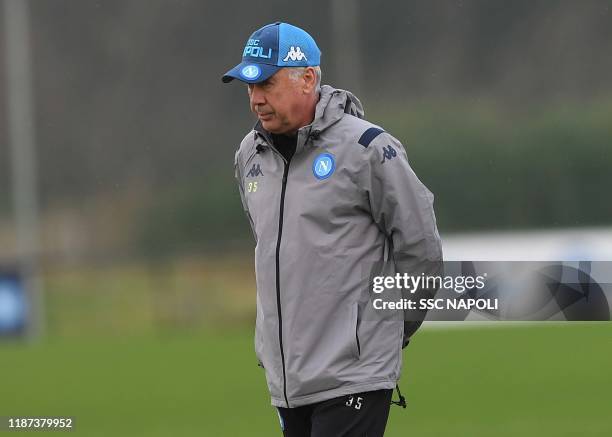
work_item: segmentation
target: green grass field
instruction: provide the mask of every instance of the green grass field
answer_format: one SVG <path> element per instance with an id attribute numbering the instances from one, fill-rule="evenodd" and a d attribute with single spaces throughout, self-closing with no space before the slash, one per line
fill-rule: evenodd
<path id="1" fill-rule="evenodd" d="M 262 371 L 256 366 L 250 331 L 234 332 L 211 331 L 201 334 L 122 339 L 61 339 L 34 345 L 0 342 L 0 415 L 50 415 L 75 417 L 75 431 L 69 435 L 98 436 L 281 436 L 277 416 L 269 401 Z M 401 387 L 408 400 L 408 409 L 392 407 L 387 433 L 388 437 L 411 436 L 522 436 L 612 436 L 612 323 L 592 323 L 446 330 L 427 330 L 420 332 L 406 351 Z"/>

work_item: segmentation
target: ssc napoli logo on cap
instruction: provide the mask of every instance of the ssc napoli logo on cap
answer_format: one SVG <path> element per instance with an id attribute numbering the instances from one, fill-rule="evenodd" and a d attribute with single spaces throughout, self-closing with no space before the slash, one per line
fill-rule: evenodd
<path id="1" fill-rule="evenodd" d="M 335 161 L 333 155 L 327 153 L 323 153 L 318 155 L 313 162 L 312 170 L 315 177 L 320 180 L 326 179 L 330 177 L 333 173 L 335 169 Z"/>
<path id="2" fill-rule="evenodd" d="M 253 64 L 243 67 L 240 73 L 242 77 L 248 80 L 253 80 L 257 78 L 261 75 L 261 68 L 256 65 Z"/>

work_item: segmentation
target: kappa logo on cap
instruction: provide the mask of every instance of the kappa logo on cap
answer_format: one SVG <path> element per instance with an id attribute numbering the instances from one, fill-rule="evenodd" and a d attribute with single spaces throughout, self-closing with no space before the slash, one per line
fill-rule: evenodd
<path id="1" fill-rule="evenodd" d="M 307 60 L 307 58 L 304 52 L 302 52 L 300 47 L 295 48 L 294 46 L 291 46 L 286 56 L 282 61 L 287 62 L 290 58 L 290 60 L 295 61 Z"/>
<path id="2" fill-rule="evenodd" d="M 253 64 L 243 67 L 240 73 L 242 77 L 249 80 L 253 80 L 260 76 L 261 74 L 261 68 L 256 65 Z"/>

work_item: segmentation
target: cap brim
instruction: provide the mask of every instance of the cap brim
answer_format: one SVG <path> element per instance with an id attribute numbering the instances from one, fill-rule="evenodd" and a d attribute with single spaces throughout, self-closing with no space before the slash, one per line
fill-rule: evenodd
<path id="1" fill-rule="evenodd" d="M 258 83 L 264 81 L 281 69 L 282 67 L 266 64 L 262 64 L 250 62 L 242 62 L 230 70 L 222 76 L 222 80 L 225 84 L 235 79 L 239 80 L 246 83 Z"/>

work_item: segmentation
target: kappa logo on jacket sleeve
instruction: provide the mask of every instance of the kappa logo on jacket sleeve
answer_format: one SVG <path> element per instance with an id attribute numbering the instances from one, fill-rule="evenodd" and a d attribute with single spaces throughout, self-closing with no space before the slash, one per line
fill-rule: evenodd
<path id="1" fill-rule="evenodd" d="M 386 148 L 384 147 L 382 148 L 383 152 L 383 159 L 380 164 L 384 164 L 387 160 L 390 160 L 397 156 L 397 153 L 395 149 L 390 145 L 389 144 Z"/>

